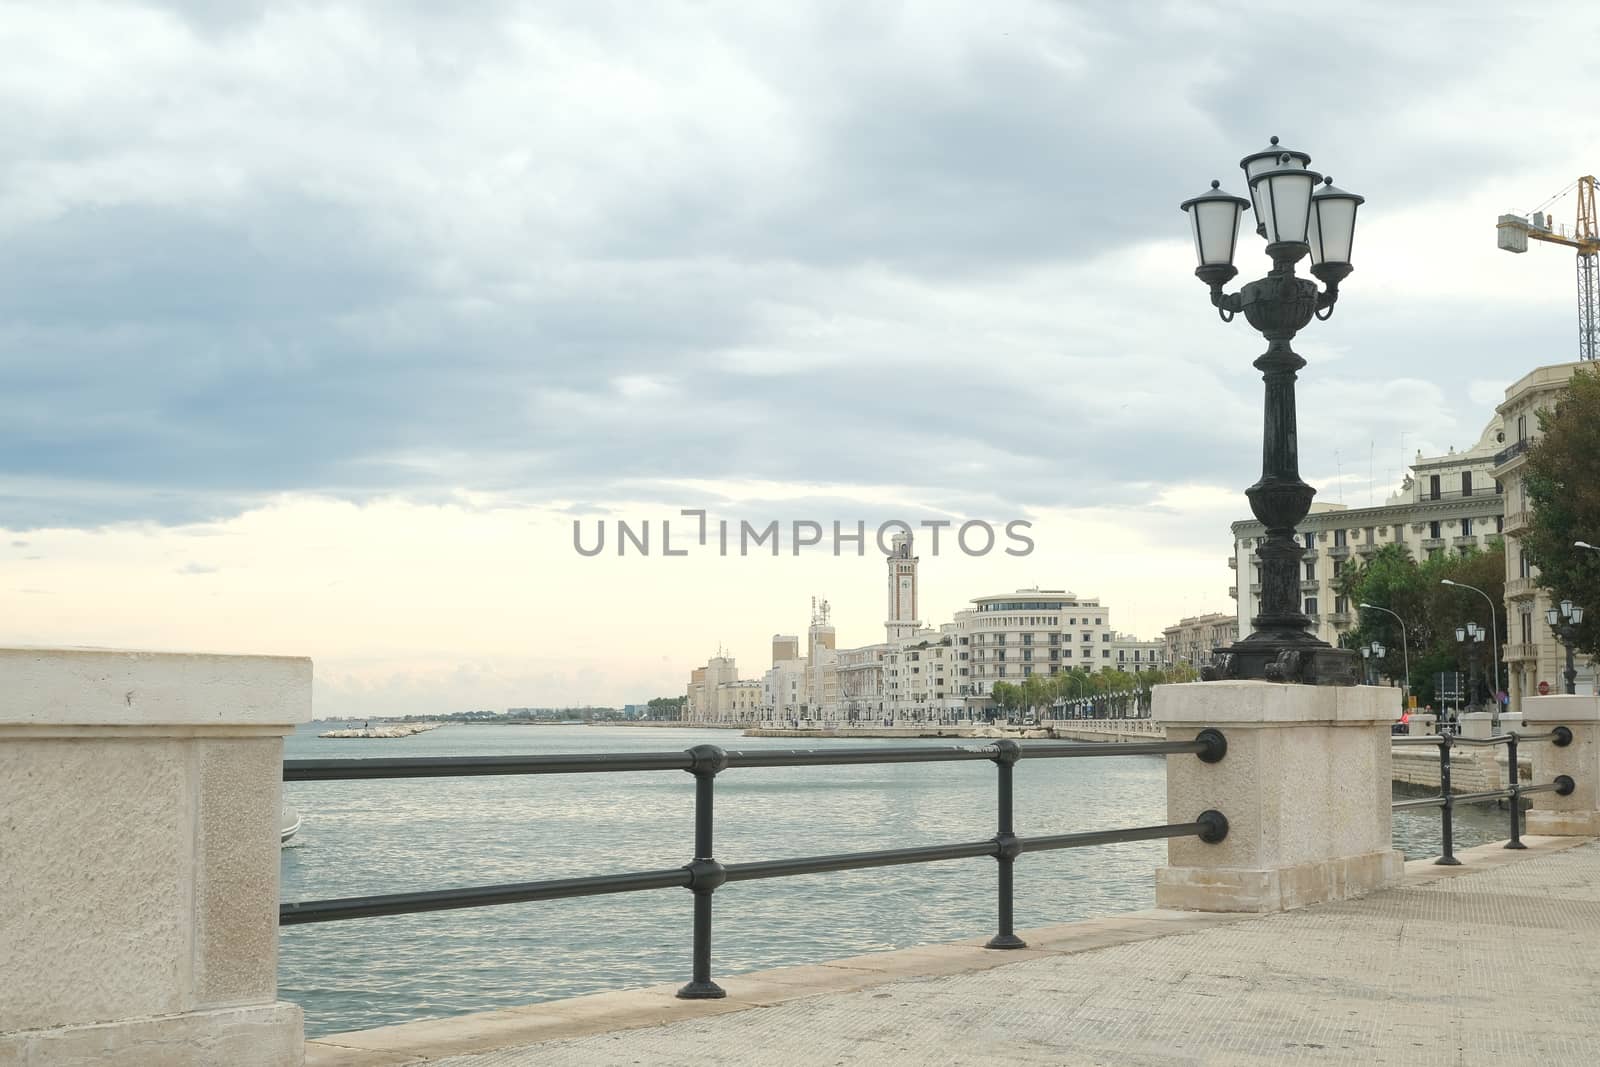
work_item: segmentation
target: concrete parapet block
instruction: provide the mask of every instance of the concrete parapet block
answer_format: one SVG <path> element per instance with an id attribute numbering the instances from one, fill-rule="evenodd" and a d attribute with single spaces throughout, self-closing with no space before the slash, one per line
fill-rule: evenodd
<path id="1" fill-rule="evenodd" d="M 1523 731 L 1541 734 L 1561 725 L 1572 730 L 1573 742 L 1565 747 L 1542 741 L 1521 749 L 1531 758 L 1533 784 L 1549 783 L 1559 775 L 1571 776 L 1575 790 L 1565 797 L 1551 792 L 1532 794 L 1526 825 L 1529 834 L 1600 836 L 1600 698 L 1590 695 L 1568 695 L 1529 696 L 1523 700 Z"/>
<path id="2" fill-rule="evenodd" d="M 1188 755 L 1167 756 L 1168 819 L 1185 823 L 1206 809 L 1217 809 L 1230 820 L 1228 837 L 1214 846 L 1189 837 L 1168 841 L 1168 866 L 1157 872 L 1156 906 L 1194 910 L 1264 912 L 1359 896 L 1400 882 L 1404 860 L 1391 844 L 1391 726 L 1400 716 L 1400 692 L 1390 687 L 1320 687 L 1253 681 L 1223 681 L 1161 686 L 1154 691 L 1154 718 L 1166 725 L 1168 740 L 1189 740 L 1207 726 L 1221 730 L 1227 740 L 1227 756 L 1212 765 Z"/>
<path id="3" fill-rule="evenodd" d="M 304 1046 L 299 1008 L 275 1001 L 282 737 L 311 716 L 311 662 L 305 659 L 76 650 L 0 649 L 0 932 L 0 1064 L 299 1064 Z"/>

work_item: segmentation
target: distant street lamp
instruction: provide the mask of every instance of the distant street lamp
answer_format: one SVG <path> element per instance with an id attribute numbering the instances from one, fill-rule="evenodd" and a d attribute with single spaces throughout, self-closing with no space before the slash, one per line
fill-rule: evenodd
<path id="1" fill-rule="evenodd" d="M 1575 694 L 1576 673 L 1574 655 L 1574 648 L 1580 626 L 1584 616 L 1584 608 L 1565 598 L 1558 607 L 1548 608 L 1546 614 L 1547 623 L 1566 649 L 1566 664 L 1564 674 L 1565 687 L 1564 692 L 1569 695 Z"/>
<path id="2" fill-rule="evenodd" d="M 1441 579 L 1441 585 L 1472 590 L 1484 598 L 1490 608 L 1489 617 L 1491 625 L 1491 665 L 1495 692 L 1491 725 L 1493 732 L 1498 733 L 1500 724 L 1500 695 L 1501 690 L 1499 671 L 1499 646 L 1495 605 L 1492 599 L 1482 589 L 1447 579 Z"/>
<path id="3" fill-rule="evenodd" d="M 1409 707 L 1409 680 L 1410 676 L 1408 639 L 1404 621 L 1398 614 L 1390 609 L 1364 602 L 1358 605 L 1359 609 L 1380 611 L 1392 616 L 1397 620 L 1402 640 L 1403 659 L 1405 676 L 1402 687 L 1403 703 Z"/>
<path id="4" fill-rule="evenodd" d="M 1289 347 L 1291 339 L 1312 320 L 1330 317 L 1341 281 L 1351 273 L 1350 255 L 1357 209 L 1364 199 L 1336 188 L 1308 168 L 1308 154 L 1280 147 L 1275 136 L 1268 147 L 1241 160 L 1251 199 L 1230 195 L 1214 180 L 1210 189 L 1180 205 L 1190 218 L 1198 263 L 1195 275 L 1209 287 L 1211 301 L 1225 323 L 1241 312 L 1269 344 L 1255 363 L 1265 382 L 1263 467 L 1260 479 L 1246 491 L 1253 514 L 1266 526 L 1266 540 L 1259 550 L 1262 594 L 1260 612 L 1252 621 L 1253 633 L 1228 648 L 1216 651 L 1201 675 L 1208 680 L 1238 678 L 1339 685 L 1356 684 L 1355 652 L 1331 647 L 1310 633 L 1311 620 L 1301 609 L 1298 578 L 1302 547 L 1294 538 L 1295 527 L 1307 515 L 1315 490 L 1299 478 L 1294 380 L 1306 361 Z M 1273 270 L 1232 295 L 1222 289 L 1239 272 L 1233 263 L 1242 211 L 1253 206 Z M 1295 263 L 1310 254 L 1312 274 L 1325 285 L 1295 277 Z"/>
<path id="5" fill-rule="evenodd" d="M 1574 547 L 1580 548 L 1592 551 L 1600 552 L 1600 547 L 1588 543 L 1584 541 L 1579 540 L 1572 543 Z"/>
<path id="6" fill-rule="evenodd" d="M 1474 699 L 1477 693 L 1478 678 L 1477 671 L 1477 658 L 1473 649 L 1474 644 L 1482 644 L 1486 633 L 1474 622 L 1469 622 L 1463 627 L 1457 627 L 1455 632 L 1458 643 L 1462 644 L 1468 660 L 1469 674 L 1468 692 Z"/>
<path id="7" fill-rule="evenodd" d="M 1385 646 L 1374 640 L 1370 645 L 1362 646 L 1360 650 L 1362 656 L 1367 662 L 1367 684 L 1376 686 L 1378 679 L 1378 663 L 1386 653 Z"/>

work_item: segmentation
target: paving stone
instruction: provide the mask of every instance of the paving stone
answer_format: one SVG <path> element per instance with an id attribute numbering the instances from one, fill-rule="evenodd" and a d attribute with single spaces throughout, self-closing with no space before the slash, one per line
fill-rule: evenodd
<path id="1" fill-rule="evenodd" d="M 915 978 L 663 1025 L 427 1061 L 431 1067 L 585 1067 L 682 1064 L 737 1067 L 824 1065 L 1163 1065 L 1369 1064 L 1420 1065 L 1592 1064 L 1600 1055 L 1600 845 L 1588 844 L 1473 873 L 1395 889 L 1371 897 L 1060 955 L 1044 955 L 979 972 Z"/>

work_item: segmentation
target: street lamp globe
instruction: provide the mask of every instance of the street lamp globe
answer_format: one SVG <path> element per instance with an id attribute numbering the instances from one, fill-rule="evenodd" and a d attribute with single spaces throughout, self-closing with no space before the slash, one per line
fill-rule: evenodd
<path id="1" fill-rule="evenodd" d="M 1198 263 L 1196 274 L 1210 285 L 1217 288 L 1233 277 L 1238 271 L 1233 265 L 1241 212 L 1250 206 L 1249 201 L 1220 189 L 1220 181 L 1214 179 L 1209 190 L 1182 203 L 1179 207 L 1190 216 Z"/>
<path id="2" fill-rule="evenodd" d="M 1357 209 L 1365 198 L 1333 186 L 1331 177 L 1326 177 L 1322 185 L 1313 193 L 1308 231 L 1308 241 L 1310 245 L 1311 273 L 1328 285 L 1336 285 L 1352 272 L 1351 254 Z"/>
<path id="3" fill-rule="evenodd" d="M 1572 610 L 1571 615 L 1571 620 L 1574 625 L 1578 625 L 1582 623 L 1584 615 L 1584 607 L 1575 605 Z"/>
<path id="4" fill-rule="evenodd" d="M 1457 641 L 1461 642 L 1465 641 L 1467 634 L 1467 629 L 1464 627 L 1457 627 L 1455 631 Z"/>
<path id="5" fill-rule="evenodd" d="M 1552 627 L 1557 626 L 1560 621 L 1560 616 L 1557 608 L 1551 607 L 1545 612 L 1548 625 Z"/>
<path id="6" fill-rule="evenodd" d="M 1245 175 L 1258 221 L 1257 234 L 1266 237 L 1265 216 L 1260 201 L 1256 199 L 1256 190 L 1252 179 L 1271 170 L 1297 166 L 1301 169 L 1308 168 L 1311 157 L 1304 152 L 1280 147 L 1278 136 L 1272 136 L 1266 148 L 1246 156 L 1239 163 Z"/>
<path id="7" fill-rule="evenodd" d="M 1569 599 L 1564 599 L 1559 603 L 1561 616 L 1571 618 L 1574 607 L 1573 602 Z"/>
<path id="8" fill-rule="evenodd" d="M 1290 165 L 1290 157 L 1285 152 L 1280 158 L 1280 166 L 1257 173 L 1250 181 L 1251 193 L 1258 207 L 1260 220 L 1269 246 L 1284 243 L 1307 244 L 1312 192 L 1322 176 L 1301 166 Z"/>

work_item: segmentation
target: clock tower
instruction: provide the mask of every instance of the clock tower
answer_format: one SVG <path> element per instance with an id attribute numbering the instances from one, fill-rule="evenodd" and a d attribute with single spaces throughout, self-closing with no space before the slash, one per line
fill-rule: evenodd
<path id="1" fill-rule="evenodd" d="M 917 618 L 917 557 L 912 554 L 912 540 L 908 531 L 894 534 L 891 543 L 891 551 L 887 559 L 888 575 L 888 612 L 886 627 L 889 643 L 912 636 L 922 627 Z"/>

